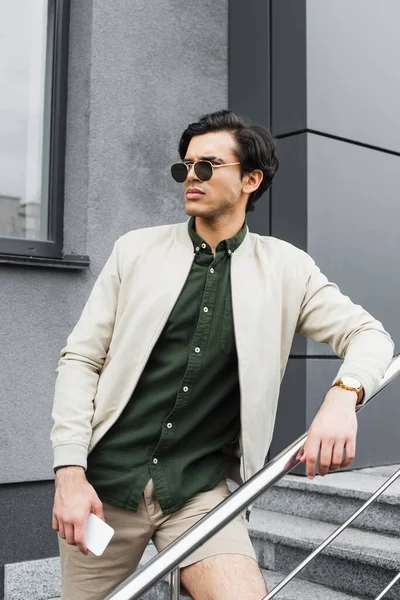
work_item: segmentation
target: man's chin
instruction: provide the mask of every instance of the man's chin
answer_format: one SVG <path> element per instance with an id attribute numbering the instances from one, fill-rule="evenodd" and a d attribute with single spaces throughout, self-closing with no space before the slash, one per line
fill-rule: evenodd
<path id="1" fill-rule="evenodd" d="M 205 218 L 213 216 L 215 211 L 201 203 L 202 202 L 185 201 L 185 211 L 188 216 L 195 217 L 203 217 Z"/>

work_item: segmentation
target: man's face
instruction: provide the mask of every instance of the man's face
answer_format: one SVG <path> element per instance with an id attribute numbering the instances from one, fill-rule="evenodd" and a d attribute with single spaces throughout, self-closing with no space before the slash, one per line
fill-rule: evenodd
<path id="1" fill-rule="evenodd" d="M 185 210 L 188 215 L 206 218 L 214 218 L 219 217 L 234 209 L 238 203 L 239 199 L 245 200 L 242 193 L 242 182 L 240 174 L 240 164 L 213 169 L 211 180 L 201 181 L 195 173 L 193 167 L 191 167 L 184 185 Z M 230 132 L 214 132 L 195 136 L 190 141 L 184 161 L 192 163 L 198 160 L 209 160 L 214 165 L 240 162 L 235 151 L 235 140 Z M 196 194 L 196 190 L 203 194 Z"/>

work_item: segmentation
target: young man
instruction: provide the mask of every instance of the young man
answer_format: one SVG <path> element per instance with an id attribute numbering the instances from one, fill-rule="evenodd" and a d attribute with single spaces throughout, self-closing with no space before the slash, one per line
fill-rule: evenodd
<path id="1" fill-rule="evenodd" d="M 272 436 L 280 385 L 295 331 L 330 345 L 345 360 L 309 430 L 308 439 L 299 457 L 307 466 L 307 476 L 314 477 L 319 454 L 319 474 L 349 465 L 355 455 L 357 424 L 355 406 L 373 394 L 393 355 L 393 343 L 381 324 L 329 283 L 306 253 L 281 240 L 248 233 L 245 215 L 271 183 L 278 166 L 272 136 L 262 127 L 248 126 L 232 111 L 218 111 L 188 126 L 181 138 L 179 148 L 181 161 L 171 168 L 172 177 L 183 184 L 186 213 L 191 217 L 188 222 L 133 231 L 119 238 L 62 353 L 58 368 L 53 415 L 55 423 L 52 431 L 56 484 L 52 526 L 59 534 L 63 582 L 63 600 L 100 600 L 134 571 L 150 538 L 160 551 L 229 495 L 225 477 L 247 480 L 263 466 Z M 182 563 L 181 581 L 195 600 L 261 600 L 267 591 L 241 514 Z M 115 536 L 101 558 L 88 554 L 84 537 L 86 520 L 92 511 L 115 528 Z"/>

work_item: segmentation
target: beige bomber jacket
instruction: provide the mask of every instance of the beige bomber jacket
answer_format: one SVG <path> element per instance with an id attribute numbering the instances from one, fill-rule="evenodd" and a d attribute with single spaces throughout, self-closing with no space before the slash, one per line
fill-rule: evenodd
<path id="1" fill-rule="evenodd" d="M 375 391 L 393 356 L 394 344 L 381 323 L 341 293 L 336 285 L 328 281 L 308 254 L 282 240 L 248 233 L 240 246 L 232 255 L 231 272 L 232 303 L 241 395 L 241 443 L 237 451 L 240 461 L 240 476 L 244 482 L 263 466 L 272 438 L 280 386 L 287 362 L 294 334 L 298 332 L 317 341 L 329 343 L 336 354 L 344 359 L 337 376 L 350 375 L 360 380 L 364 387 L 366 400 Z M 194 257 L 193 246 L 187 222 L 131 231 L 118 239 L 108 260 L 98 278 L 77 324 L 68 338 L 58 363 L 53 412 L 54 425 L 51 434 L 54 456 L 54 467 L 70 464 L 86 467 L 88 454 L 118 418 L 131 396 L 153 347 L 161 332 L 188 276 Z"/>

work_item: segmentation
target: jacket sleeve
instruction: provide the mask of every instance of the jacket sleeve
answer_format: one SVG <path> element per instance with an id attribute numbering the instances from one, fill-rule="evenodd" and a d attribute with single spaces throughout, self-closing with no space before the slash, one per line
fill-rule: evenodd
<path id="1" fill-rule="evenodd" d="M 61 357 L 58 363 L 52 416 L 54 423 L 50 436 L 54 454 L 53 468 L 65 465 L 78 465 L 87 468 L 87 451 L 92 433 L 91 422 L 94 410 L 94 401 L 99 375 L 106 357 L 113 331 L 120 287 L 120 278 L 117 241 L 109 258 L 95 283 L 78 322 L 68 338 L 66 346 L 61 350 Z"/>
<path id="2" fill-rule="evenodd" d="M 300 333 L 318 342 L 328 343 L 339 357 L 344 358 L 343 364 L 334 380 L 345 375 L 355 377 L 362 383 L 364 390 L 363 403 L 372 396 L 378 387 L 381 380 L 393 357 L 394 345 L 390 336 L 385 330 L 380 322 L 375 319 L 359 305 L 354 304 L 349 298 L 341 293 L 337 285 L 328 281 L 310 257 L 306 255 L 309 264 L 308 275 L 305 292 L 301 306 L 296 332 Z"/>

